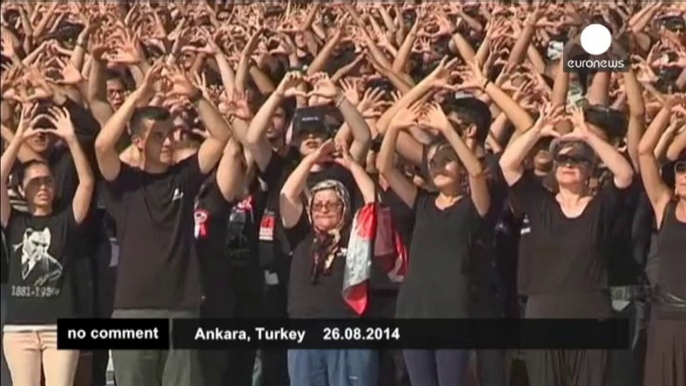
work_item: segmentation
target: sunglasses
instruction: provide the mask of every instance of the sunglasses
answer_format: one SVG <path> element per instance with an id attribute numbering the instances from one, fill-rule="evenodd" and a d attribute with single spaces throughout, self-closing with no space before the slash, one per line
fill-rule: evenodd
<path id="1" fill-rule="evenodd" d="M 686 161 L 678 161 L 674 166 L 675 175 L 676 174 L 686 174 Z"/>
<path id="2" fill-rule="evenodd" d="M 571 166 L 586 166 L 591 162 L 581 157 L 568 155 L 564 155 L 559 155 L 555 158 L 555 162 L 560 165 Z"/>

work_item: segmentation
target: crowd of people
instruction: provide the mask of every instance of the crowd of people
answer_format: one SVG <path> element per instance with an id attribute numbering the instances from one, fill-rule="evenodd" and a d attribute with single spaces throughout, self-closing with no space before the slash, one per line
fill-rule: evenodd
<path id="1" fill-rule="evenodd" d="M 237 5 L 208 2 L 2 2 L 2 157 L 0 163 L 0 218 L 3 240 L 3 350 L 13 386 L 104 385 L 108 352 L 56 350 L 56 320 L 63 318 L 553 318 L 627 318 L 633 323 L 630 350 L 537 350 L 520 353 L 503 350 L 223 350 L 111 351 L 118 386 L 354 386 L 448 386 L 467 385 L 598 386 L 613 385 L 686 386 L 686 2 L 559 2 L 535 1 L 339 3 L 275 2 Z M 567 59 L 584 60 L 586 54 L 570 48 L 588 24 L 605 25 L 626 54 L 626 71 L 564 70 Z M 525 364 L 527 382 L 512 375 L 519 360 Z"/>

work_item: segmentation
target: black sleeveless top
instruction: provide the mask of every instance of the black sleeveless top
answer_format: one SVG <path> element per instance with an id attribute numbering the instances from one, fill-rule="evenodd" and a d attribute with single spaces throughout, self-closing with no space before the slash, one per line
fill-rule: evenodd
<path id="1" fill-rule="evenodd" d="M 686 280 L 683 279 L 686 272 L 686 223 L 679 221 L 676 216 L 677 201 L 671 201 L 666 207 L 660 230 L 657 237 L 660 262 L 658 277 L 658 285 L 661 293 L 660 298 L 667 298 L 669 304 L 681 304 L 674 307 L 666 305 L 663 301 L 659 302 L 657 313 L 657 318 L 680 319 L 686 319 Z"/>

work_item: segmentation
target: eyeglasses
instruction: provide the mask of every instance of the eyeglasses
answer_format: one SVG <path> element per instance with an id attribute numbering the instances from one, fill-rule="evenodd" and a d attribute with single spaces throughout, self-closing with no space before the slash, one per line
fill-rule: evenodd
<path id="1" fill-rule="evenodd" d="M 312 205 L 312 210 L 316 212 L 322 212 L 325 208 L 327 212 L 335 211 L 339 210 L 342 206 L 342 203 L 338 202 L 314 202 Z"/>
<path id="2" fill-rule="evenodd" d="M 589 164 L 589 161 L 583 158 L 577 156 L 563 155 L 559 155 L 555 158 L 555 162 L 560 165 L 571 166 L 584 166 Z"/>

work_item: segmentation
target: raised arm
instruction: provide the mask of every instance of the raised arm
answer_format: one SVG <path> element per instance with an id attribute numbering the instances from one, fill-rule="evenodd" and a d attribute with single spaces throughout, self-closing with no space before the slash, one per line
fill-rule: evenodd
<path id="1" fill-rule="evenodd" d="M 355 161 L 344 144 L 337 147 L 342 156 L 341 158 L 336 158 L 336 162 L 338 163 L 350 171 L 355 181 L 357 186 L 361 193 L 365 204 L 369 204 L 376 201 L 376 188 L 374 182 L 361 165 Z"/>
<path id="2" fill-rule="evenodd" d="M 244 186 L 246 167 L 243 155 L 243 151 L 239 143 L 236 139 L 232 138 L 227 144 L 217 170 L 216 177 L 217 185 L 225 200 L 229 202 L 234 201 Z"/>
<path id="3" fill-rule="evenodd" d="M 272 117 L 285 97 L 294 95 L 293 93 L 298 92 L 296 88 L 303 80 L 299 72 L 289 72 L 284 77 L 276 89 L 262 105 L 250 123 L 246 136 L 245 145 L 250 151 L 260 171 L 264 172 L 268 165 L 272 155 L 272 148 L 267 138 L 267 131 L 271 123 Z"/>
<path id="4" fill-rule="evenodd" d="M 207 100 L 202 91 L 195 87 L 188 78 L 180 67 L 175 66 L 170 68 L 169 73 L 169 79 L 173 86 L 171 93 L 171 97 L 184 96 L 190 99 L 196 106 L 198 110 L 199 116 L 210 135 L 202 144 L 198 152 L 198 160 L 201 172 L 207 174 L 213 170 L 221 158 L 224 149 L 230 137 L 230 129 L 219 112 L 209 100 Z"/>
<path id="5" fill-rule="evenodd" d="M 303 208 L 303 195 L 309 174 L 311 169 L 321 157 L 330 155 L 335 149 L 333 141 L 328 140 L 316 151 L 305 157 L 290 175 L 284 184 L 280 193 L 280 213 L 282 222 L 285 228 L 292 228 L 297 224 L 302 214 Z"/>
<path id="6" fill-rule="evenodd" d="M 486 176 L 484 172 L 482 164 L 475 155 L 462 140 L 457 132 L 450 123 L 439 105 L 433 104 L 428 115 L 428 121 L 438 129 L 448 141 L 467 171 L 469 178 L 470 191 L 471 191 L 470 197 L 480 215 L 484 218 L 490 209 L 490 196 Z"/>
<path id="7" fill-rule="evenodd" d="M 371 143 L 371 135 L 369 127 L 361 113 L 357 109 L 346 97 L 344 92 L 336 87 L 326 73 L 318 73 L 308 79 L 312 82 L 314 89 L 311 93 L 321 97 L 335 100 L 336 106 L 340 111 L 353 136 L 353 141 L 350 147 L 350 152 L 354 160 L 359 163 L 364 163 Z"/>
<path id="8" fill-rule="evenodd" d="M 529 153 L 536 143 L 542 138 L 547 136 L 556 137 L 560 136 L 554 129 L 554 125 L 563 108 L 559 106 L 554 107 L 548 106 L 541 114 L 531 129 L 528 130 L 509 144 L 503 153 L 500 159 L 499 164 L 502 170 L 505 180 L 510 187 L 516 184 L 524 173 L 523 163 Z"/>
<path id="9" fill-rule="evenodd" d="M 161 73 L 163 67 L 160 63 L 150 69 L 142 85 L 129 96 L 120 108 L 114 113 L 101 130 L 95 142 L 96 157 L 100 171 L 106 181 L 114 181 L 119 174 L 121 167 L 121 163 L 116 146 L 120 138 L 125 132 L 128 122 L 134 113 L 137 106 L 147 103 L 152 97 L 154 92 L 153 87 L 155 80 Z"/>
<path id="10" fill-rule="evenodd" d="M 643 91 L 639 83 L 633 70 L 630 69 L 623 74 L 629 108 L 629 118 L 627 136 L 627 149 L 636 172 L 639 172 L 638 145 L 645 129 L 645 108 L 643 96 Z"/>
<path id="11" fill-rule="evenodd" d="M 661 124 L 656 117 L 647 130 L 640 142 L 638 148 L 639 163 L 643 184 L 654 211 L 658 226 L 662 223 L 662 219 L 664 212 L 666 206 L 672 197 L 672 193 L 662 179 L 658 162 L 654 154 L 654 151 L 660 138 L 667 126 L 666 124 Z M 657 115 L 669 115 L 673 106 L 670 100 Z"/>
<path id="12" fill-rule="evenodd" d="M 570 135 L 584 141 L 591 146 L 605 166 L 614 174 L 614 183 L 617 188 L 623 189 L 629 186 L 633 180 L 634 172 L 630 163 L 613 146 L 606 142 L 591 131 L 586 124 L 583 114 L 583 110 L 575 106 L 571 110 L 572 115 L 572 119 L 575 125 L 575 129 Z"/>
<path id="13" fill-rule="evenodd" d="M 87 157 L 80 145 L 76 135 L 69 111 L 64 108 L 60 109 L 52 107 L 49 111 L 49 115 L 47 118 L 55 127 L 54 134 L 61 138 L 65 141 L 71 153 L 75 166 L 79 182 L 74 195 L 72 205 L 74 219 L 77 224 L 81 224 L 86 218 L 89 212 L 95 184 L 95 180 Z"/>
<path id="14" fill-rule="evenodd" d="M 388 183 L 391 188 L 401 199 L 405 204 L 411 208 L 413 207 L 417 196 L 417 187 L 410 181 L 396 168 L 395 159 L 396 144 L 400 133 L 416 124 L 420 110 L 420 106 L 414 106 L 409 109 L 404 109 L 399 112 L 391 123 L 383 139 L 381 147 L 377 156 L 376 165 L 381 175 Z"/>
<path id="15" fill-rule="evenodd" d="M 26 104 L 22 106 L 21 117 L 13 140 L 10 142 L 0 158 L 0 224 L 4 228 L 7 226 L 11 211 L 11 208 L 8 191 L 8 179 L 20 149 L 24 141 L 32 135 L 38 132 L 33 130 L 29 121 L 36 107 Z"/>

